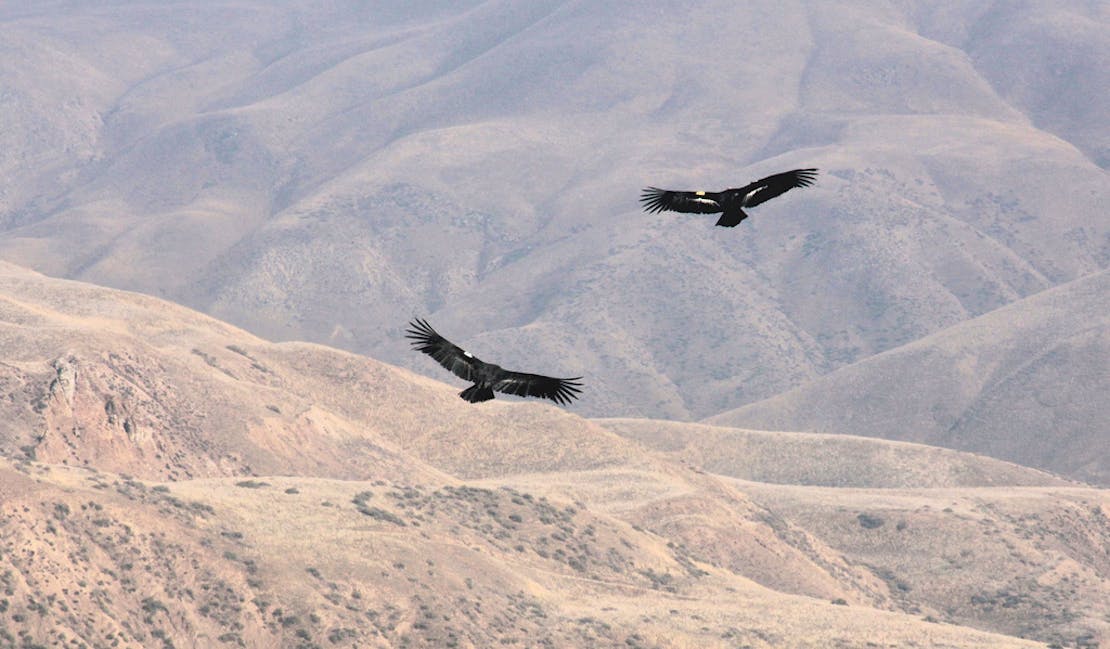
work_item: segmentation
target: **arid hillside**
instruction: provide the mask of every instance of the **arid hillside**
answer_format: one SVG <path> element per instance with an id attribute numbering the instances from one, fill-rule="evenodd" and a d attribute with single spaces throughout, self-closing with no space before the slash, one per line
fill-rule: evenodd
<path id="1" fill-rule="evenodd" d="M 84 643 L 91 647 L 204 646 L 474 647 L 501 646 L 602 647 L 1013 647 L 1090 644 L 1106 637 L 1110 579 L 1106 573 L 1110 502 L 1106 490 L 1073 486 L 1042 472 L 964 453 L 880 440 L 785 433 L 754 433 L 672 422 L 588 420 L 546 404 L 497 401 L 472 407 L 455 396 L 456 389 L 374 360 L 315 345 L 267 342 L 185 308 L 140 295 L 50 278 L 7 264 L 0 266 L 0 357 L 4 373 L 0 436 L 0 640 L 12 644 Z M 851 488 L 824 487 L 852 473 Z"/>

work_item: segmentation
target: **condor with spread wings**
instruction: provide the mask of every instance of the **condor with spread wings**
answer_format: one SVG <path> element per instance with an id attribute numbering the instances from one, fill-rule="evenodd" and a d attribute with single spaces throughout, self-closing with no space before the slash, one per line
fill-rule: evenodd
<path id="1" fill-rule="evenodd" d="M 496 365 L 484 362 L 442 337 L 423 319 L 414 319 L 406 331 L 406 337 L 412 340 L 412 345 L 419 351 L 429 355 L 442 366 L 463 379 L 475 382 L 472 386 L 461 392 L 459 396 L 468 402 L 475 403 L 494 399 L 494 391 L 507 394 L 545 398 L 550 399 L 560 404 L 569 404 L 580 392 L 580 377 L 563 379 L 506 370 Z"/>
<path id="2" fill-rule="evenodd" d="M 817 168 L 793 170 L 769 176 L 740 188 L 727 189 L 721 192 L 689 191 L 674 191 L 651 187 L 645 188 L 640 199 L 648 213 L 668 211 L 703 214 L 722 213 L 716 226 L 733 227 L 749 216 L 741 209 L 757 206 L 794 188 L 811 186 L 817 176 Z"/>

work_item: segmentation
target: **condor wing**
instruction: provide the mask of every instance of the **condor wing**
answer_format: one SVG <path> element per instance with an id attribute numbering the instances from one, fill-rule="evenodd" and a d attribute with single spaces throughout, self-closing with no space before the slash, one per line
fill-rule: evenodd
<path id="1" fill-rule="evenodd" d="M 648 187 L 643 190 L 640 200 L 645 210 L 649 213 L 668 211 L 688 213 L 714 213 L 722 210 L 719 202 L 701 192 L 678 191 L 666 190 L 655 187 Z"/>
<path id="2" fill-rule="evenodd" d="M 729 194 L 741 196 L 743 207 L 753 207 L 783 194 L 793 188 L 806 187 L 812 185 L 817 175 L 817 169 L 799 169 L 772 175 L 754 182 L 744 187 L 726 190 Z"/>
<path id="3" fill-rule="evenodd" d="M 476 381 L 481 367 L 484 363 L 461 348 L 442 337 L 424 320 L 417 318 L 410 322 L 409 329 L 406 330 L 406 337 L 412 340 L 412 344 L 416 350 L 429 355 L 442 366 L 460 378 L 471 381 Z"/>
<path id="4" fill-rule="evenodd" d="M 546 398 L 561 404 L 568 404 L 578 397 L 582 384 L 578 381 L 583 377 L 565 378 L 556 378 L 533 374 L 503 370 L 502 374 L 493 382 L 491 387 L 496 391 L 513 395 Z"/>

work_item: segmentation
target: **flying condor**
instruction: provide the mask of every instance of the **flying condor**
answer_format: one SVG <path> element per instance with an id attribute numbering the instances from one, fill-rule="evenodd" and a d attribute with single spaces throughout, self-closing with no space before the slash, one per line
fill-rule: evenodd
<path id="1" fill-rule="evenodd" d="M 417 350 L 430 356 L 442 366 L 464 380 L 475 382 L 472 386 L 461 392 L 459 396 L 468 402 L 475 403 L 494 399 L 494 391 L 513 395 L 546 398 L 561 404 L 567 404 L 578 396 L 582 384 L 578 381 L 581 377 L 563 379 L 506 370 L 494 364 L 484 362 L 442 337 L 424 320 L 418 318 L 411 321 L 405 335 Z"/>
<path id="2" fill-rule="evenodd" d="M 811 186 L 816 177 L 817 168 L 793 170 L 769 176 L 740 188 L 727 189 L 721 192 L 689 191 L 674 191 L 651 187 L 645 188 L 640 199 L 649 214 L 664 211 L 705 214 L 722 213 L 717 226 L 734 227 L 749 216 L 741 209 L 757 206 L 794 188 Z"/>

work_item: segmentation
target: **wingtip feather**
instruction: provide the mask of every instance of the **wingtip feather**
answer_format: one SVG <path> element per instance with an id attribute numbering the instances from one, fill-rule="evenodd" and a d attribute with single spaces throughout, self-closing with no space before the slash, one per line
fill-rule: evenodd
<path id="1" fill-rule="evenodd" d="M 807 187 L 812 185 L 816 180 L 818 173 L 818 168 L 808 168 L 806 169 L 800 169 L 795 171 L 795 178 L 799 187 Z"/>
<path id="2" fill-rule="evenodd" d="M 643 189 L 639 200 L 643 205 L 644 209 L 649 213 L 655 213 L 664 211 L 666 209 L 665 198 L 668 191 L 654 186 L 650 186 Z"/>

